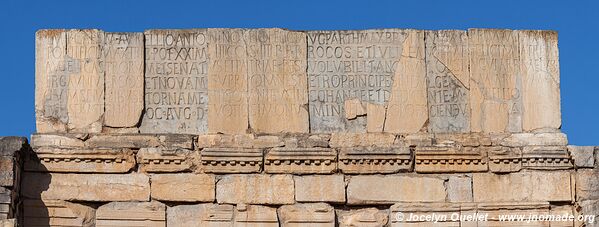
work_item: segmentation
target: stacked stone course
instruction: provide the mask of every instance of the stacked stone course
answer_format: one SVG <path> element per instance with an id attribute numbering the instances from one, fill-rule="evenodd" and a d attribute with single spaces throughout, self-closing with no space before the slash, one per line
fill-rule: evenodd
<path id="1" fill-rule="evenodd" d="M 24 226 L 431 226 L 520 226 L 525 223 L 499 221 L 498 216 L 506 213 L 597 215 L 599 198 L 594 147 L 569 146 L 561 127 L 557 33 L 549 31 L 475 29 L 432 31 L 397 29 L 350 31 L 292 31 L 280 29 L 190 29 L 186 30 L 150 30 L 143 33 L 111 33 L 98 30 L 40 30 L 36 35 L 36 132 L 31 138 L 33 153 L 24 159 L 20 198 L 23 211 L 19 222 Z M 408 221 L 397 217 L 406 214 L 488 214 L 489 220 Z M 535 221 L 534 226 L 581 226 L 583 221 Z"/>

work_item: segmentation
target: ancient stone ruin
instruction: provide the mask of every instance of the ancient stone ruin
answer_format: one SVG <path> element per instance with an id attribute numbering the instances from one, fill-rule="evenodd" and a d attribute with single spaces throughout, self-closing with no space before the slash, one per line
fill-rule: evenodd
<path id="1" fill-rule="evenodd" d="M 599 214 L 599 164 L 595 164 L 595 147 L 568 146 L 567 137 L 561 132 L 560 85 L 557 32 L 550 31 L 477 29 L 428 31 L 407 29 L 336 31 L 293 31 L 281 29 L 218 29 L 150 30 L 140 33 L 114 33 L 97 30 L 39 30 L 36 35 L 36 76 L 35 105 L 37 129 L 29 144 L 22 138 L 0 138 L 0 215 L 2 226 L 234 226 L 566 226 L 597 225 L 595 215 Z M 503 214 L 571 216 L 576 218 L 553 220 L 501 220 Z M 410 220 L 409 215 L 449 215 L 445 220 Z"/>

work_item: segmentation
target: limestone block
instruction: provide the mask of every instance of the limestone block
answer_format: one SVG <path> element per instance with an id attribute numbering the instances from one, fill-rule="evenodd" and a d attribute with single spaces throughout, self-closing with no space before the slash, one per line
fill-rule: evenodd
<path id="1" fill-rule="evenodd" d="M 208 35 L 206 29 L 196 29 L 192 30 L 149 30 L 144 32 L 145 40 L 145 101 L 144 114 L 140 128 L 141 133 L 186 133 L 190 134 L 205 133 L 207 129 L 208 95 L 208 71 L 209 65 L 208 58 Z"/>
<path id="2" fill-rule="evenodd" d="M 447 198 L 448 202 L 455 202 L 453 203 L 462 202 L 473 202 L 472 179 L 469 175 L 461 176 L 457 176 L 450 176 L 447 181 L 446 188 L 448 196 Z"/>
<path id="3" fill-rule="evenodd" d="M 201 150 L 201 167 L 204 172 L 209 173 L 256 173 L 261 171 L 263 160 L 263 153 L 262 149 L 229 148 L 206 148 Z"/>
<path id="4" fill-rule="evenodd" d="M 23 200 L 23 226 L 57 226 L 90 227 L 94 226 L 95 216 L 95 210 L 92 208 L 84 205 L 73 203 L 57 200 Z"/>
<path id="5" fill-rule="evenodd" d="M 218 134 L 209 134 L 207 135 L 199 135 L 197 140 L 196 147 L 201 148 L 235 147 L 242 148 L 265 148 L 280 147 L 285 145 L 284 141 L 278 136 L 267 135 L 261 136 L 255 136 L 252 134 L 238 134 L 234 135 Z"/>
<path id="6" fill-rule="evenodd" d="M 387 29 L 379 30 L 347 31 L 307 31 L 308 51 L 308 83 L 311 132 L 321 133 L 328 132 L 360 132 L 385 130 L 390 132 L 419 131 L 427 119 L 426 102 L 425 71 L 424 52 L 424 32 L 415 30 Z M 366 106 L 366 118 L 352 114 Z M 358 105 L 346 105 L 346 101 L 354 99 L 360 101 Z M 370 105 L 368 109 L 368 104 L 381 105 L 377 106 Z M 354 107 L 358 109 L 345 109 Z"/>
<path id="7" fill-rule="evenodd" d="M 299 204 L 281 206 L 278 210 L 278 215 L 281 227 L 327 227 L 335 227 L 335 213 L 333 207 L 325 203 L 309 203 L 305 204 L 297 203 Z"/>
<path id="8" fill-rule="evenodd" d="M 308 175 L 306 176 L 295 176 L 293 177 L 295 184 L 295 200 L 298 202 L 318 202 L 341 203 L 345 203 L 345 183 L 343 175 Z"/>
<path id="9" fill-rule="evenodd" d="M 484 149 L 481 149 L 469 147 L 463 147 L 451 145 L 436 145 L 438 146 L 417 147 L 415 151 L 415 167 L 416 172 L 421 173 L 444 172 L 483 172 L 488 170 L 488 157 Z"/>
<path id="10" fill-rule="evenodd" d="M 158 147 L 162 145 L 159 138 L 155 135 L 133 134 L 99 134 L 93 136 L 85 141 L 85 145 L 88 147 L 97 148 L 103 147 L 114 148 L 135 148 L 154 147 Z"/>
<path id="11" fill-rule="evenodd" d="M 23 178 L 28 183 L 27 186 L 22 188 L 22 195 L 26 198 L 49 200 L 82 201 L 95 201 L 99 202 L 106 201 L 148 201 L 150 197 L 150 192 L 149 177 L 142 174 L 75 174 L 49 173 L 26 173 Z"/>
<path id="12" fill-rule="evenodd" d="M 65 134 L 32 134 L 31 137 L 31 142 L 30 144 L 32 148 L 47 147 L 70 148 L 79 148 L 84 147 L 84 141 L 72 136 Z"/>
<path id="13" fill-rule="evenodd" d="M 96 221 L 95 226 L 99 227 L 106 226 L 140 226 L 157 227 L 159 226 L 166 227 L 166 206 L 158 202 L 112 202 L 107 204 L 106 204 L 99 207 L 96 212 Z"/>
<path id="14" fill-rule="evenodd" d="M 470 51 L 470 102 L 472 111 L 471 114 L 471 130 L 474 132 L 522 132 L 522 90 L 523 86 L 521 82 L 522 77 L 518 33 L 517 31 L 508 30 L 486 29 L 468 29 L 468 43 Z"/>
<path id="15" fill-rule="evenodd" d="M 3 227 L 18 227 L 17 223 L 19 222 L 17 220 L 13 218 L 14 219 L 4 219 L 0 220 L 0 226 Z"/>
<path id="16" fill-rule="evenodd" d="M 240 204 L 236 206 L 235 213 L 235 227 L 278 227 L 279 225 L 277 213 L 277 209 L 271 207 L 256 205 L 250 205 Z"/>
<path id="17" fill-rule="evenodd" d="M 170 148 L 178 148 L 187 149 L 191 150 L 194 149 L 195 135 L 183 134 L 161 134 L 163 135 L 158 135 L 158 138 L 162 146 Z"/>
<path id="18" fill-rule="evenodd" d="M 579 203 L 581 210 L 579 214 L 585 215 L 589 215 L 587 219 L 585 219 L 585 220 L 581 222 L 587 225 L 584 226 L 594 227 L 599 226 L 598 217 L 599 219 L 599 200 L 585 200 L 587 201 L 582 201 Z"/>
<path id="19" fill-rule="evenodd" d="M 576 200 L 579 201 L 590 200 L 594 200 L 599 199 L 599 171 L 595 170 L 585 169 L 581 169 L 576 172 Z"/>
<path id="20" fill-rule="evenodd" d="M 137 125 L 141 117 L 142 111 L 144 107 L 144 38 L 143 33 L 104 33 L 101 41 L 103 46 L 102 55 L 104 57 L 105 79 L 105 106 L 104 125 L 111 127 L 133 127 Z"/>
<path id="21" fill-rule="evenodd" d="M 426 71 L 429 119 L 428 131 L 433 133 L 456 132 L 470 132 L 470 87 L 469 54 L 468 37 L 466 31 L 454 30 L 441 30 L 439 31 L 428 31 L 425 33 L 426 37 Z"/>
<path id="22" fill-rule="evenodd" d="M 243 203 L 248 204 L 267 204 L 271 205 L 280 204 L 294 204 L 294 195 L 295 195 L 293 178 L 289 175 L 268 175 L 253 174 L 249 175 L 225 175 L 217 182 L 216 189 L 216 195 L 218 203 L 237 204 Z"/>
<path id="23" fill-rule="evenodd" d="M 573 163 L 569 154 L 565 146 L 530 146 L 528 147 L 524 147 L 522 151 L 522 167 L 528 169 L 568 169 L 573 167 Z"/>
<path id="24" fill-rule="evenodd" d="M 398 146 L 414 147 L 423 146 L 432 146 L 435 139 L 434 140 L 433 134 L 425 133 L 415 133 L 413 134 L 407 134 L 399 135 L 395 141 L 394 144 Z"/>
<path id="25" fill-rule="evenodd" d="M 37 132 L 66 132 L 67 130 L 75 132 L 100 132 L 104 113 L 104 79 L 103 57 L 101 51 L 101 40 L 104 32 L 97 30 L 41 30 L 36 33 L 36 101 L 35 105 Z"/>
<path id="26" fill-rule="evenodd" d="M 328 148 L 284 148 L 274 148 L 269 150 L 266 155 L 264 163 L 265 172 L 270 173 L 281 173 L 304 174 L 308 174 L 319 173 L 324 174 L 333 172 L 337 169 L 336 162 L 337 153 L 334 149 Z"/>
<path id="27" fill-rule="evenodd" d="M 388 133 L 332 133 L 330 141 L 330 146 L 334 148 L 339 147 L 346 147 L 369 146 L 373 146 L 388 147 L 393 145 L 395 140 L 395 135 Z"/>
<path id="28" fill-rule="evenodd" d="M 155 174 L 151 176 L 151 197 L 156 200 L 163 201 L 188 202 L 213 202 L 215 199 L 215 189 L 216 181 L 214 175 L 185 173 L 178 173 L 176 174 Z"/>
<path id="29" fill-rule="evenodd" d="M 433 135 L 436 143 L 445 143 L 445 141 L 451 141 L 456 144 L 467 147 L 492 146 L 492 140 L 490 135 L 485 133 L 437 133 Z"/>
<path id="30" fill-rule="evenodd" d="M 42 147 L 35 150 L 36 157 L 25 161 L 25 170 L 29 171 L 46 172 L 86 173 L 125 173 L 132 169 L 136 163 L 133 151 L 130 149 L 114 149 L 98 148 L 96 149 L 82 148 L 67 149 Z"/>
<path id="31" fill-rule="evenodd" d="M 524 217 L 533 216 L 538 216 L 542 215 L 545 216 L 549 215 L 550 206 L 548 202 L 529 202 L 520 201 L 516 202 L 507 202 L 485 203 L 481 203 L 477 205 L 477 211 L 479 215 L 488 217 L 486 221 L 478 221 L 478 226 L 486 227 L 495 226 L 550 226 L 554 226 L 549 221 L 529 220 L 500 221 L 500 216 L 511 215 L 523 215 Z"/>
<path id="32" fill-rule="evenodd" d="M 518 31 L 520 47 L 522 74 L 522 87 L 521 94 L 522 96 L 523 110 L 522 122 L 524 131 L 529 131 L 548 128 L 557 129 L 561 128 L 560 87 L 560 76 L 558 47 L 557 32 L 553 31 L 543 31 L 521 30 Z"/>
<path id="33" fill-rule="evenodd" d="M 16 157 L 4 156 L 0 156 L 0 186 L 9 187 L 13 187 L 16 183 L 18 186 L 18 178 L 20 170 L 20 166 L 18 161 Z"/>
<path id="34" fill-rule="evenodd" d="M 574 162 L 574 165 L 578 168 L 593 168 L 595 164 L 594 152 L 595 148 L 594 146 L 573 146 L 571 145 L 567 147 L 568 151 L 571 155 Z"/>
<path id="35" fill-rule="evenodd" d="M 137 160 L 139 164 L 141 172 L 181 172 L 190 171 L 192 168 L 194 160 L 199 160 L 199 154 L 197 151 L 193 151 L 182 149 L 178 149 L 170 150 L 159 148 L 140 148 L 137 154 Z"/>
<path id="36" fill-rule="evenodd" d="M 537 201 L 560 202 L 568 202 L 572 201 L 572 194 L 573 186 L 571 182 L 571 177 L 569 172 L 522 172 L 518 173 L 513 173 L 505 175 L 500 175 L 489 173 L 473 173 L 473 194 L 475 202 L 492 202 L 515 201 Z"/>
<path id="37" fill-rule="evenodd" d="M 452 203 L 431 203 L 416 202 L 412 203 L 397 203 L 390 207 L 390 218 L 389 222 L 391 227 L 410 226 L 443 226 L 460 227 L 460 220 L 451 219 L 452 215 L 461 213 L 461 209 L 460 204 Z M 426 218 L 414 218 L 417 217 L 422 217 L 427 216 L 432 217 L 427 220 Z M 447 217 L 447 219 L 441 218 L 443 217 Z"/>
<path id="38" fill-rule="evenodd" d="M 19 193 L 6 187 L 0 187 L 0 220 L 2 219 L 13 218 L 18 215 L 18 208 L 17 204 Z"/>
<path id="39" fill-rule="evenodd" d="M 309 131 L 308 99 L 307 82 L 306 33 L 279 29 L 251 29 L 246 32 L 247 65 L 249 100 L 249 124 L 252 131 L 259 133 L 305 132 Z"/>
<path id="40" fill-rule="evenodd" d="M 576 226 L 574 220 L 569 220 L 561 218 L 562 217 L 571 217 L 569 216 L 575 217 L 574 207 L 570 205 L 552 205 L 550 208 L 550 214 L 560 218 L 553 221 L 550 221 L 550 225 L 553 226 L 567 227 L 570 226 Z"/>
<path id="41" fill-rule="evenodd" d="M 363 175 L 359 176 L 354 176 L 350 178 L 347 188 L 347 203 L 353 205 L 384 204 L 392 204 L 396 202 L 408 202 L 412 201 L 427 202 L 438 202 L 445 201 L 447 195 L 443 180 L 435 177 L 421 177 L 401 176 L 387 175 L 383 176 L 379 175 Z"/>
<path id="42" fill-rule="evenodd" d="M 352 174 L 388 173 L 396 173 L 402 171 L 410 171 L 412 168 L 412 153 L 410 147 L 372 147 L 369 146 L 365 147 L 341 148 L 339 150 L 339 163 L 338 161 L 339 168 L 343 173 Z"/>
<path id="43" fill-rule="evenodd" d="M 505 146 L 512 147 L 535 146 L 564 146 L 568 145 L 568 141 L 566 135 L 562 133 L 535 133 L 537 134 L 529 133 L 515 133 L 509 135 L 509 136 L 500 141 L 500 145 Z"/>
<path id="44" fill-rule="evenodd" d="M 300 134 L 288 134 L 283 136 L 284 144 L 285 147 L 294 148 L 307 148 L 320 147 L 324 148 L 329 147 L 329 141 L 332 135 L 328 134 L 317 134 L 304 133 Z"/>
<path id="45" fill-rule="evenodd" d="M 363 208 L 365 209 L 347 210 L 337 210 L 337 220 L 338 226 L 343 227 L 363 226 L 366 227 L 383 227 L 387 224 L 389 217 L 388 210 L 381 210 L 374 208 Z"/>
<path id="46" fill-rule="evenodd" d="M 485 148 L 489 157 L 489 170 L 493 172 L 500 173 L 517 172 L 522 169 L 522 151 L 518 148 L 514 148 L 495 146 Z"/>
<path id="47" fill-rule="evenodd" d="M 167 209 L 167 226 L 197 226 L 216 227 L 233 226 L 234 208 L 232 205 L 216 204 L 197 204 L 195 205 L 180 205 L 169 207 Z"/>
<path id="48" fill-rule="evenodd" d="M 249 122 L 248 89 L 249 85 L 248 78 L 248 63 L 245 30 L 239 29 L 208 29 L 207 41 L 211 44 L 207 46 L 210 58 L 208 74 L 208 133 L 237 134 L 247 133 Z"/>

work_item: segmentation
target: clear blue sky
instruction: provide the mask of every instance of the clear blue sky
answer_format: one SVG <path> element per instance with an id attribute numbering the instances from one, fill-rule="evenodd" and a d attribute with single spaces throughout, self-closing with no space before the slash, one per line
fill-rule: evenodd
<path id="1" fill-rule="evenodd" d="M 233 1 L 229 0 L 211 1 L 157 1 L 153 0 L 139 1 L 122 0 L 76 1 L 47 1 L 1 0 L 0 5 L 0 98 L 0 135 L 14 135 L 27 136 L 34 132 L 34 61 L 35 31 L 42 28 L 98 28 L 107 31 L 141 31 L 152 28 L 256 27 L 280 27 L 299 30 L 332 29 L 401 28 L 434 29 L 500 28 L 521 29 L 544 29 L 557 30 L 559 34 L 563 130 L 568 136 L 571 144 L 582 145 L 599 145 L 599 54 L 599 3 L 595 1 L 449 1 L 415 0 L 399 1 L 351 0 L 335 1 L 289 0 L 267 1 Z"/>

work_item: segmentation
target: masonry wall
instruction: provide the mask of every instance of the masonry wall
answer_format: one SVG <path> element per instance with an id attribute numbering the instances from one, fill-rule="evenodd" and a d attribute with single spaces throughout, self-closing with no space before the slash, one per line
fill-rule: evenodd
<path id="1" fill-rule="evenodd" d="M 595 165 L 595 148 L 569 146 L 561 127 L 557 33 L 549 31 L 475 29 L 432 31 L 393 29 L 350 31 L 292 31 L 280 29 L 193 29 L 189 30 L 150 30 L 143 33 L 112 33 L 95 30 L 41 30 L 36 33 L 36 111 L 37 134 L 32 135 L 31 146 L 35 152 L 25 160 L 22 193 L 24 226 L 232 226 L 383 226 L 430 225 L 428 221 L 409 221 L 399 217 L 409 214 L 488 214 L 489 220 L 447 220 L 441 225 L 464 226 L 505 225 L 498 221 L 498 215 L 513 212 L 532 214 L 596 214 Z M 584 220 L 533 222 L 540 226 L 579 226 Z"/>

